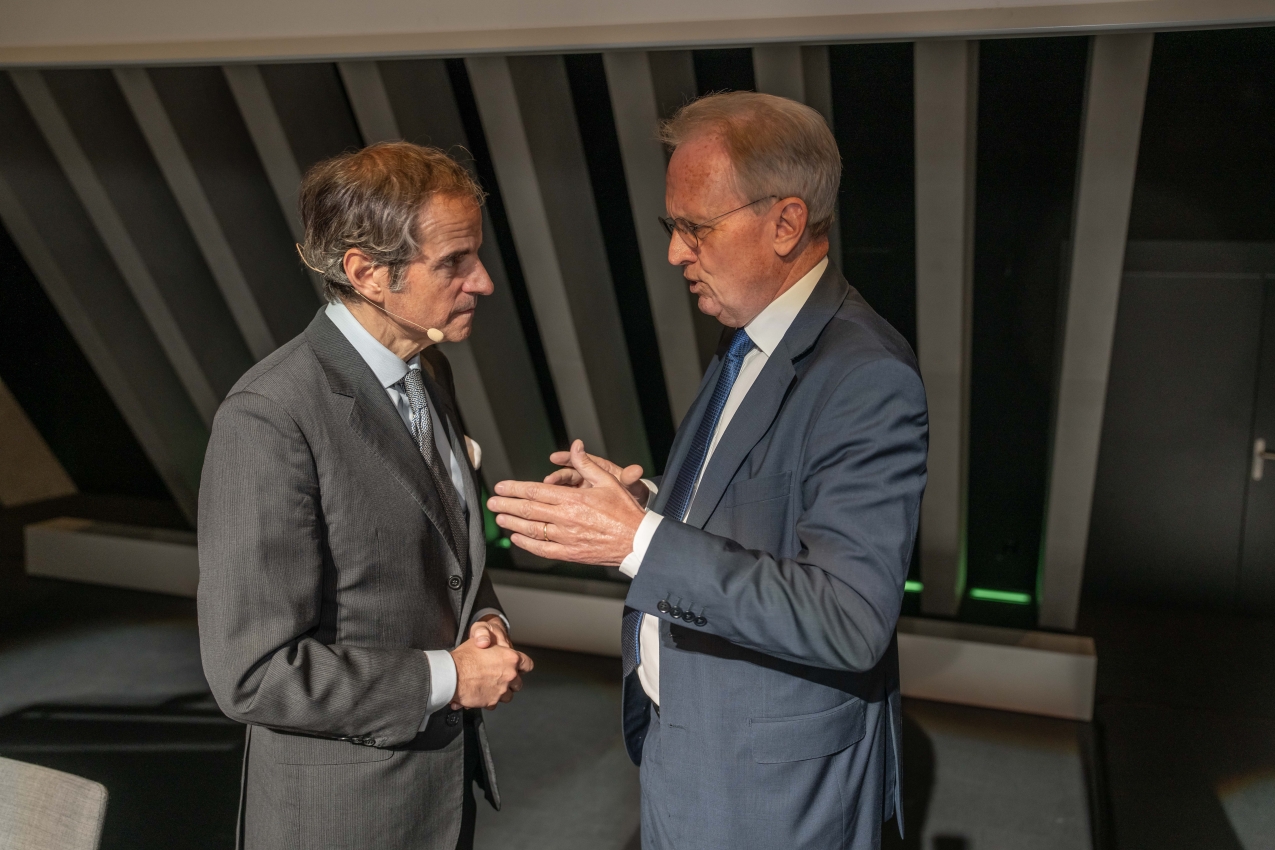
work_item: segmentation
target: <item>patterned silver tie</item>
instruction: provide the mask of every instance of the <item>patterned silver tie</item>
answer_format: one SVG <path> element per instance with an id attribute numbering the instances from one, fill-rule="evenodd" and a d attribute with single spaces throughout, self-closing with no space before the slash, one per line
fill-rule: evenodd
<path id="1" fill-rule="evenodd" d="M 622 677 L 627 678 L 637 667 L 641 661 L 640 642 L 640 632 L 643 616 L 643 612 L 625 606 L 622 618 Z"/>
<path id="2" fill-rule="evenodd" d="M 468 572 L 468 530 L 456 489 L 435 445 L 435 437 L 423 375 L 419 369 L 410 369 L 402 382 L 412 410 L 412 434 L 432 476 L 447 518 L 449 542 L 463 570 Z"/>

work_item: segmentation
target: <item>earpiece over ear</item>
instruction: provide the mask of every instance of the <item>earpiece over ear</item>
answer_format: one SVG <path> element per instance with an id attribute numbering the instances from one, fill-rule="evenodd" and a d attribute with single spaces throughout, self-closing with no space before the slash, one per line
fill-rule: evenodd
<path id="1" fill-rule="evenodd" d="M 435 328 L 425 328 L 378 305 L 359 293 L 360 297 L 370 305 L 392 317 L 425 332 L 428 337 L 435 343 L 443 342 L 446 337 L 442 330 Z M 297 243 L 296 248 L 304 264 L 314 271 L 321 274 L 319 270 L 314 268 L 306 259 L 301 245 Z"/>

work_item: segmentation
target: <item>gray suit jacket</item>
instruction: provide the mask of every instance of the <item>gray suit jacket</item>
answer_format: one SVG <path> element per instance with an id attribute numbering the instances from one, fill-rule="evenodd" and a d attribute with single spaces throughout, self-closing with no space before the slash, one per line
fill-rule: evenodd
<path id="1" fill-rule="evenodd" d="M 899 810 L 900 702 L 895 634 L 926 476 L 927 406 L 915 359 L 907 343 L 830 266 L 732 418 L 703 474 L 686 522 L 662 521 L 628 593 L 626 605 L 660 618 L 660 712 L 653 712 L 634 672 L 625 682 L 624 727 L 630 755 L 642 768 L 644 847 L 738 850 L 877 848 L 883 821 Z M 720 351 L 675 439 L 663 482 L 674 482 L 717 380 Z M 673 486 L 662 486 L 651 508 L 661 511 Z"/>
<path id="2" fill-rule="evenodd" d="M 214 695 L 225 714 L 249 725 L 241 813 L 241 845 L 250 848 L 454 848 L 460 825 L 464 758 L 461 713 L 442 709 L 419 734 L 430 692 L 430 669 L 422 650 L 451 649 L 463 641 L 472 611 L 500 607 L 484 567 L 484 543 L 478 479 L 471 467 L 465 487 L 470 519 L 470 564 L 461 566 L 443 534 L 446 518 L 430 474 L 410 434 L 371 370 L 321 310 L 305 332 L 254 367 L 236 384 L 215 417 L 203 471 L 199 504 L 199 623 L 203 666 Z M 465 458 L 446 359 L 431 347 L 423 356 L 434 401 L 449 423 L 457 458 Z M 482 725 L 478 725 L 485 784 L 494 806 L 499 800 Z"/>

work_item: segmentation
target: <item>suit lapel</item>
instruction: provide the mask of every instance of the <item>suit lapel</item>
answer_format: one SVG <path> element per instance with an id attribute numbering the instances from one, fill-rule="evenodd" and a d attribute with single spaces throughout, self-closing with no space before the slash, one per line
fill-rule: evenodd
<path id="1" fill-rule="evenodd" d="M 722 362 L 720 357 L 715 357 L 706 372 L 697 397 L 688 411 L 676 433 L 670 450 L 661 485 L 649 507 L 653 512 L 662 513 L 673 489 L 673 483 L 688 453 L 695 431 L 703 417 L 715 386 Z"/>
<path id="2" fill-rule="evenodd" d="M 449 392 L 444 382 L 438 379 L 434 372 L 433 357 L 446 358 L 434 349 L 428 349 L 420 355 L 422 366 L 429 366 L 425 373 L 432 383 L 426 386 L 432 386 L 432 396 L 443 413 L 453 437 L 453 451 L 458 441 L 461 451 L 460 457 L 464 458 L 463 464 L 481 508 L 482 481 L 478 471 L 473 465 L 470 459 L 468 446 L 464 438 L 468 432 L 452 392 Z M 475 517 L 482 518 L 481 509 L 476 515 L 471 509 L 470 516 L 470 527 L 475 524 Z M 482 522 L 477 524 L 482 531 Z M 434 355 L 428 356 L 432 350 Z"/>
<path id="3" fill-rule="evenodd" d="M 705 469 L 685 520 L 688 524 L 702 528 L 714 511 L 744 460 L 770 428 L 796 378 L 794 363 L 811 348 L 846 297 L 850 286 L 830 264 L 747 394 L 724 432 Z M 702 414 L 702 407 L 697 399 L 700 415 L 693 420 L 688 416 L 685 425 L 693 421 L 697 427 Z"/>
<path id="4" fill-rule="evenodd" d="M 464 458 L 463 463 L 468 474 L 464 476 L 465 490 L 464 494 L 468 509 L 470 576 L 459 620 L 460 630 L 457 640 L 458 644 L 465 639 L 466 632 L 465 625 L 471 617 L 478 589 L 485 567 L 486 542 L 480 493 L 476 486 L 476 479 L 466 451 L 460 431 L 456 429 L 452 441 L 453 452 L 459 452 L 458 457 Z"/>
<path id="5" fill-rule="evenodd" d="M 464 429 L 454 402 L 450 396 L 430 373 L 426 372 L 426 385 L 431 401 L 443 415 L 447 425 L 449 445 L 465 472 L 463 477 L 469 539 L 470 576 L 467 590 L 458 615 L 459 632 L 456 643 L 464 641 L 466 630 L 465 625 L 470 618 L 480 581 L 485 568 L 486 543 L 479 483 L 477 472 L 472 465 L 464 439 Z"/>
<path id="6" fill-rule="evenodd" d="M 321 310 L 305 333 L 326 374 L 333 393 L 351 398 L 353 402 L 347 422 L 352 430 L 382 463 L 390 474 L 408 493 L 430 520 L 442 540 L 446 540 L 446 519 L 441 502 L 423 457 L 385 391 L 371 370 L 341 333 Z M 445 545 L 454 564 L 456 555 Z"/>
<path id="7" fill-rule="evenodd" d="M 685 520 L 688 524 L 702 528 L 714 510 L 743 460 L 767 431 L 779 410 L 796 374 L 781 342 L 767 362 L 725 430 L 704 471 Z"/>
<path id="8" fill-rule="evenodd" d="M 696 399 L 679 424 L 666 463 L 662 479 L 669 486 L 662 486 L 649 506 L 654 512 L 661 513 L 671 494 L 672 485 L 687 455 L 696 430 L 703 416 L 717 382 L 723 360 L 733 336 L 733 329 L 723 328 L 719 340 L 717 349 L 702 378 Z"/>
<path id="9" fill-rule="evenodd" d="M 443 541 L 447 541 L 447 519 L 431 475 L 419 450 L 382 387 L 373 379 L 369 379 L 370 387 L 361 387 L 355 398 L 349 421 L 350 426 L 381 460 L 387 468 L 418 504 L 434 526 Z M 455 562 L 455 554 L 446 543 L 444 547 Z"/>

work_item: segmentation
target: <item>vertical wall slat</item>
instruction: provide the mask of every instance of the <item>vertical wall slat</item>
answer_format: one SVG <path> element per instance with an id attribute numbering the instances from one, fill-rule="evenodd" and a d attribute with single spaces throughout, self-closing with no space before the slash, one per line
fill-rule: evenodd
<path id="1" fill-rule="evenodd" d="M 507 60 L 504 56 L 468 57 L 465 62 L 492 157 L 555 386 L 570 435 L 604 454 L 607 450 L 558 258 L 555 252 L 544 203 Z"/>
<path id="2" fill-rule="evenodd" d="M 298 192 L 302 177 L 284 129 L 258 67 L 254 65 L 229 65 L 222 68 L 225 76 L 294 240 L 298 243 L 304 242 L 305 235 L 298 209 Z M 308 268 L 307 273 L 316 294 L 322 297 L 323 287 L 322 277 Z"/>
<path id="3" fill-rule="evenodd" d="M 210 425 L 220 399 L 194 352 L 187 341 L 136 245 L 40 73 L 28 70 L 13 70 L 10 74 L 15 86 L 97 230 L 151 327 L 205 423 Z"/>
<path id="4" fill-rule="evenodd" d="M 1078 613 L 1119 295 L 1154 34 L 1095 35 L 1091 44 L 1074 212 L 1060 371 L 1055 409 L 1038 594 L 1040 626 L 1073 630 Z"/>
<path id="5" fill-rule="evenodd" d="M 230 311 L 254 358 L 260 360 L 274 350 L 278 345 L 257 302 L 209 200 L 145 69 L 131 67 L 115 69 L 114 75 L 174 197 L 177 202 Z"/>
<path id="6" fill-rule="evenodd" d="M 959 611 L 965 583 L 969 407 L 971 356 L 973 221 L 978 72 L 978 43 L 970 41 L 921 41 L 914 48 L 917 313 L 917 352 L 930 410 L 928 482 L 922 506 L 921 539 L 922 611 L 952 617 Z"/>
<path id="7" fill-rule="evenodd" d="M 691 309 L 687 296 L 688 285 L 678 268 L 668 263 L 668 238 L 657 218 L 665 214 L 665 158 L 657 136 L 659 113 L 649 57 L 644 51 L 604 53 L 607 81 L 622 158 L 628 195 L 638 239 L 645 280 L 662 361 L 664 376 L 674 422 L 680 422 L 697 395 L 702 373 Z"/>
<path id="8" fill-rule="evenodd" d="M 469 340 L 446 342 L 444 350 L 453 368 L 459 404 L 465 416 L 467 426 L 483 448 L 483 468 L 491 482 L 513 478 L 512 467 L 491 401 Z M 378 67 L 375 62 L 345 62 L 338 65 L 360 130 L 367 144 L 403 139 L 402 134 Z"/>

